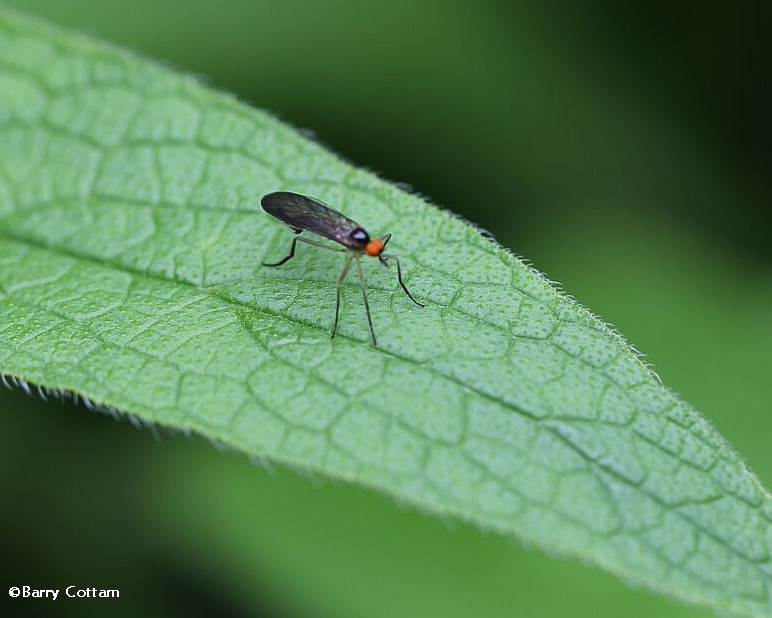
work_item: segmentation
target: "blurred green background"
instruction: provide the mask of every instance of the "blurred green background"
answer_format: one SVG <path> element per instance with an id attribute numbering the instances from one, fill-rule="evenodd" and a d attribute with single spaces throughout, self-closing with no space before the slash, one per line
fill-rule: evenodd
<path id="1" fill-rule="evenodd" d="M 696 405 L 738 449 L 768 488 L 772 484 L 772 253 L 771 96 L 765 86 L 772 63 L 769 3 L 700 4 L 587 2 L 366 2 L 324 1 L 4 0 L 8 4 L 164 60 L 318 135 L 318 139 L 351 161 L 410 185 L 436 202 L 482 225 L 622 332 L 647 355 L 666 383 Z M 713 615 L 655 597 L 581 564 L 557 559 L 454 522 L 425 517 L 380 495 L 250 463 L 243 455 L 219 452 L 202 439 L 151 432 L 69 404 L 1 390 L 2 583 L 60 588 L 69 585 L 121 588 L 120 602 L 11 603 L 9 609 L 31 615 L 372 617 L 559 616 L 695 617 Z"/>

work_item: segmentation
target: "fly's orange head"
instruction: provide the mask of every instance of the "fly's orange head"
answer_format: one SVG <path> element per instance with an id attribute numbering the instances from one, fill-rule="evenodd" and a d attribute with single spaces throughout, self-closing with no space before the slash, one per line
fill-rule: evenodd
<path id="1" fill-rule="evenodd" d="M 365 248 L 365 252 L 370 256 L 375 257 L 379 256 L 383 251 L 385 247 L 385 242 L 381 239 L 373 239 L 368 242 Z"/>

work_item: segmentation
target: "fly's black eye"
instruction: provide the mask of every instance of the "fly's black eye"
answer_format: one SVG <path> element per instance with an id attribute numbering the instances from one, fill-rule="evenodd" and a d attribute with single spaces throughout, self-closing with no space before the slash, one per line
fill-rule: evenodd
<path id="1" fill-rule="evenodd" d="M 350 234 L 350 238 L 354 241 L 358 243 L 365 244 L 370 240 L 368 233 L 364 229 L 360 228 L 355 228 Z"/>

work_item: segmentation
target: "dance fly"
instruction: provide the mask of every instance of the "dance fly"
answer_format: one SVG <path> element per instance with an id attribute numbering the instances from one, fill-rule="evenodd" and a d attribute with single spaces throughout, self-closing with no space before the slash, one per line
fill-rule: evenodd
<path id="1" fill-rule="evenodd" d="M 331 336 L 335 337 L 338 325 L 341 290 L 355 262 L 362 291 L 372 344 L 377 347 L 377 342 L 370 312 L 364 274 L 360 259 L 364 255 L 377 258 L 386 267 L 389 261 L 396 262 L 398 282 L 411 301 L 421 307 L 425 306 L 415 299 L 403 281 L 400 262 L 397 256 L 383 253 L 391 237 L 391 233 L 379 238 L 372 239 L 366 230 L 356 222 L 339 212 L 312 198 L 300 194 L 288 192 L 274 192 L 264 196 L 261 201 L 262 208 L 268 213 L 290 227 L 296 235 L 292 240 L 288 255 L 277 262 L 271 263 L 262 262 L 264 266 L 279 267 L 294 257 L 297 243 L 301 242 L 332 251 L 348 254 L 337 282 L 335 315 Z M 342 247 L 329 246 L 313 239 L 299 236 L 304 232 L 309 232 L 336 242 Z"/>

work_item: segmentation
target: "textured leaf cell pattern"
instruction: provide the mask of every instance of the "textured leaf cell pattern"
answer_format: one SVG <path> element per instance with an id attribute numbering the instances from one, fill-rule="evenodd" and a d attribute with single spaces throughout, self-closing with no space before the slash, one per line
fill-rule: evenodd
<path id="1" fill-rule="evenodd" d="M 161 425 L 196 431 L 260 457 L 382 490 L 427 512 L 455 516 L 561 554 L 582 557 L 626 579 L 687 601 L 757 617 L 772 613 L 772 499 L 705 419 L 663 386 L 620 337 L 518 259 L 467 224 L 343 161 L 269 116 L 128 53 L 3 12 L 0 16 L 0 372 L 49 387 L 69 390 Z M 260 196 L 276 189 L 315 195 L 363 224 L 372 234 L 394 233 L 390 248 L 403 259 L 407 284 L 427 308 L 416 308 L 396 285 L 394 270 L 366 263 L 374 320 L 381 348 L 370 347 L 358 288 L 346 286 L 339 338 L 329 337 L 340 256 L 300 246 L 296 258 L 280 269 L 260 268 L 261 260 L 284 256 L 292 233 L 259 209 Z"/>

